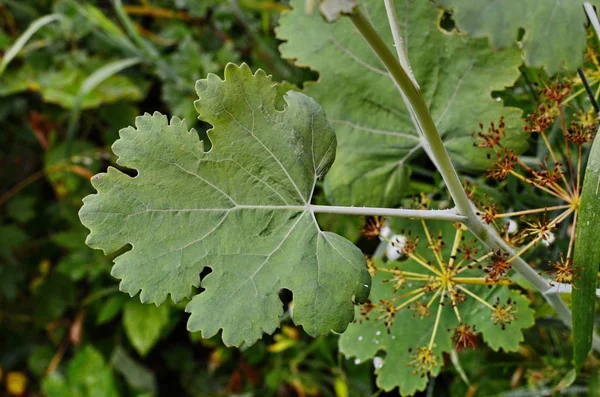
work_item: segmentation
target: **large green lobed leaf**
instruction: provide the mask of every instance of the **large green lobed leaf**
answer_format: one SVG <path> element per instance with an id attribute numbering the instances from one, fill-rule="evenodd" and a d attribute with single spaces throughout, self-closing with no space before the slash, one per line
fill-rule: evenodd
<path id="1" fill-rule="evenodd" d="M 166 117 L 156 113 L 139 117 L 134 128 L 123 129 L 113 149 L 121 166 L 138 170 L 138 175 L 133 178 L 111 167 L 107 173 L 97 175 L 91 180 L 98 193 L 85 198 L 80 214 L 82 223 L 91 230 L 87 244 L 110 253 L 130 243 L 133 249 L 116 258 L 112 274 L 121 279 L 121 289 L 133 296 L 139 291 L 142 302 L 162 303 L 169 293 L 175 302 L 190 297 L 193 287 L 202 287 L 203 291 L 193 297 L 186 309 L 191 315 L 187 327 L 192 331 L 202 331 L 203 337 L 211 337 L 221 329 L 224 342 L 228 345 L 250 344 L 276 329 L 284 312 L 278 292 L 285 288 L 293 292 L 293 320 L 312 335 L 344 330 L 354 316 L 353 301 L 363 302 L 368 295 L 370 280 L 361 251 L 343 237 L 320 230 L 309 207 L 315 183 L 330 167 L 335 155 L 336 139 L 321 107 L 306 95 L 291 91 L 283 97 L 287 105 L 283 110 L 276 109 L 277 87 L 261 69 L 253 75 L 248 66 L 228 64 L 224 81 L 212 74 L 196 85 L 200 100 L 195 103 L 201 119 L 214 126 L 209 133 L 213 148 L 205 153 L 196 131 L 188 130 L 184 121 L 173 118 L 169 124 Z M 200 271 L 209 266 L 212 272 L 200 282 Z"/>
<path id="2" fill-rule="evenodd" d="M 587 21 L 583 6 L 584 1 L 575 0 L 435 0 L 441 6 L 453 10 L 453 17 L 459 29 L 476 37 L 488 37 L 493 46 L 501 48 L 514 45 L 520 28 L 525 30 L 522 45 L 526 64 L 535 67 L 545 67 L 548 73 L 552 75 L 558 72 L 563 66 L 570 70 L 574 70 L 582 64 L 586 43 L 585 25 Z M 596 6 L 600 6 L 600 0 L 586 1 Z"/>
<path id="3" fill-rule="evenodd" d="M 277 33 L 279 38 L 286 41 L 280 48 L 283 57 L 294 60 L 298 66 L 308 66 L 321 74 L 317 83 L 307 85 L 304 92 L 317 100 L 325 109 L 330 121 L 336 130 L 339 143 L 336 162 L 325 179 L 325 189 L 329 201 L 338 204 L 389 206 L 398 204 L 410 176 L 410 159 L 422 151 L 423 147 L 399 93 L 388 73 L 347 17 L 328 25 L 316 11 L 311 16 L 305 13 L 303 0 L 291 0 L 293 10 L 283 15 Z M 507 127 L 506 146 L 519 151 L 524 149 L 526 137 L 520 129 L 520 110 L 505 107 L 491 96 L 491 92 L 512 85 L 519 76 L 520 55 L 516 47 L 500 52 L 493 51 L 484 40 L 473 39 L 440 30 L 438 23 L 440 12 L 427 0 L 403 0 L 395 2 L 413 71 L 452 159 L 461 166 L 479 170 L 489 165 L 486 151 L 473 147 L 471 133 L 479 129 L 478 123 L 486 125 L 504 116 Z M 393 44 L 383 0 L 364 0 L 359 6 L 391 48 Z"/>

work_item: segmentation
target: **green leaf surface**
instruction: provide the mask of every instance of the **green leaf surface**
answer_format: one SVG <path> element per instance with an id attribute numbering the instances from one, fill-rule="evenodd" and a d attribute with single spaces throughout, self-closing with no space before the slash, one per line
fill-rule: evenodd
<path id="1" fill-rule="evenodd" d="M 168 305 L 154 306 L 156 305 L 146 305 L 135 299 L 131 299 L 124 305 L 123 316 L 123 325 L 127 336 L 132 345 L 141 356 L 145 356 L 158 341 L 161 337 L 163 332 L 169 323 L 169 309 Z"/>
<path id="2" fill-rule="evenodd" d="M 57 272 L 53 272 L 38 285 L 33 292 L 35 300 L 34 316 L 37 322 L 41 324 L 57 319 L 65 313 L 69 308 L 74 306 L 77 292 L 73 283 L 68 278 Z"/>
<path id="3" fill-rule="evenodd" d="M 99 325 L 105 324 L 115 318 L 122 310 L 125 304 L 129 298 L 126 297 L 126 295 L 118 294 L 118 295 L 110 297 L 104 301 L 101 306 L 96 317 L 96 324 Z"/>
<path id="4" fill-rule="evenodd" d="M 157 387 L 156 380 L 154 373 L 146 367 L 132 358 L 123 347 L 117 346 L 112 355 L 110 361 L 110 363 L 114 370 L 123 375 L 129 386 L 139 391 L 148 393 L 155 396 Z"/>
<path id="5" fill-rule="evenodd" d="M 581 367 L 585 361 L 592 347 L 592 340 L 595 317 L 597 277 L 600 265 L 600 245 L 597 238 L 600 234 L 600 140 L 596 134 L 589 156 L 584 179 L 579 210 L 573 261 L 573 268 L 578 269 L 577 274 L 573 279 L 572 303 L 573 307 L 573 333 L 574 363 L 577 368 Z"/>
<path id="6" fill-rule="evenodd" d="M 277 33 L 279 38 L 286 41 L 280 48 L 283 57 L 294 60 L 298 66 L 308 66 L 320 73 L 319 82 L 307 85 L 304 92 L 322 103 L 335 130 L 339 144 L 336 162 L 325 179 L 325 190 L 330 203 L 351 205 L 392 206 L 399 203 L 411 174 L 410 159 L 422 151 L 422 146 L 399 93 L 384 67 L 347 17 L 328 25 L 319 14 L 307 15 L 304 11 L 304 0 L 292 0 L 293 11 L 283 14 Z M 491 91 L 500 90 L 513 84 L 519 75 L 518 67 L 522 61 L 515 47 L 502 52 L 493 52 L 485 40 L 471 39 L 458 34 L 441 31 L 437 24 L 440 14 L 428 1 L 404 0 L 395 2 L 413 71 L 447 148 L 455 162 L 464 167 L 479 169 L 488 166 L 487 151 L 473 147 L 471 133 L 479 129 L 478 123 L 486 125 L 504 116 L 507 127 L 506 145 L 518 151 L 524 149 L 526 137 L 520 130 L 519 109 L 505 107 L 491 96 Z M 393 43 L 383 0 L 361 1 L 361 8 L 390 47 Z"/>
<path id="7" fill-rule="evenodd" d="M 188 130 L 185 123 L 174 117 L 169 124 L 166 117 L 159 114 L 138 117 L 135 128 L 121 130 L 121 138 L 113 146 L 119 165 L 138 170 L 138 176 L 132 178 L 113 168 L 92 178 L 92 183 L 99 193 L 85 198 L 80 214 L 81 222 L 91 230 L 87 244 L 110 253 L 130 243 L 132 250 L 116 258 L 112 274 L 121 279 L 121 289 L 133 296 L 141 290 L 140 298 L 144 302 L 162 303 L 170 293 L 175 302 L 190 296 L 193 287 L 202 287 L 204 291 L 194 297 L 185 310 L 191 313 L 188 325 L 190 331 L 201 331 L 206 339 L 221 330 L 226 345 L 250 344 L 260 338 L 263 332 L 272 333 L 279 324 L 283 311 L 278 292 L 284 288 L 293 292 L 294 306 L 293 319 L 312 335 L 344 330 L 354 316 L 353 300 L 363 302 L 368 295 L 370 280 L 361 251 L 344 238 L 332 233 L 320 231 L 309 206 L 316 180 L 327 171 L 335 156 L 336 140 L 322 109 L 316 102 L 303 94 L 291 91 L 284 96 L 287 106 L 282 110 L 275 109 L 277 86 L 260 70 L 253 75 L 248 67 L 228 64 L 223 81 L 213 74 L 196 85 L 200 100 L 195 103 L 202 119 L 214 126 L 208 135 L 213 145 L 211 151 L 205 152 L 196 132 Z M 200 274 L 207 265 L 213 271 L 200 282 Z"/>
<path id="8" fill-rule="evenodd" d="M 115 379 L 110 368 L 106 363 L 103 357 L 96 349 L 91 346 L 86 346 L 77 352 L 73 359 L 69 362 L 68 367 L 66 372 L 66 376 L 56 371 L 44 378 L 42 382 L 42 389 L 46 397 L 115 397 L 119 396 Z"/>
<path id="9" fill-rule="evenodd" d="M 13 250 L 23 244 L 28 238 L 27 234 L 18 227 L 14 225 L 0 225 L 0 294 L 10 300 L 14 300 L 19 292 L 21 282 L 25 279 L 25 273 L 23 267 L 13 253 Z"/>
<path id="10" fill-rule="evenodd" d="M 380 312 L 371 312 L 368 319 L 355 320 L 342 335 L 339 342 L 340 350 L 347 356 L 354 357 L 357 364 L 368 361 L 384 353 L 383 366 L 375 370 L 377 386 L 387 392 L 397 387 L 401 395 L 412 395 L 426 388 L 428 381 L 427 376 L 422 377 L 420 373 L 415 373 L 415 367 L 410 364 L 418 348 L 429 344 L 432 334 L 439 305 L 439 298 L 429 308 L 430 316 L 421 318 L 412 310 L 403 309 L 397 312 L 389 333 L 382 319 L 377 320 Z M 534 322 L 534 311 L 529 308 L 529 300 L 516 291 L 505 286 L 465 285 L 470 291 L 492 305 L 498 300 L 504 304 L 509 297 L 515 305 L 517 319 L 506 325 L 504 330 L 491 320 L 491 310 L 478 301 L 466 295 L 466 301 L 457 305 L 463 323 L 475 327 L 475 332 L 480 334 L 484 342 L 494 350 L 516 351 L 523 340 L 522 329 L 532 326 Z M 452 331 L 460 324 L 447 297 L 441 311 L 440 320 L 432 349 L 440 364 L 444 363 L 443 353 L 448 352 L 455 348 Z M 425 285 L 418 281 L 409 281 L 397 292 L 393 291 L 390 273 L 378 270 L 374 277 L 369 301 L 378 303 L 380 299 L 389 300 L 395 296 L 408 293 Z M 398 268 L 404 271 L 423 272 L 423 268 L 411 259 L 401 262 L 390 262 L 384 263 L 382 259 L 375 259 L 375 265 L 379 268 Z M 427 241 L 424 233 L 417 223 L 402 222 L 422 241 Z M 453 227 L 449 224 L 433 223 L 429 226 L 439 227 L 447 241 L 451 239 Z M 423 248 L 416 251 L 425 258 L 435 264 L 431 251 Z M 481 275 L 482 271 L 467 271 L 460 276 L 472 276 Z M 426 303 L 431 300 L 434 293 L 430 292 L 418 302 Z M 449 257 L 451 244 L 446 244 L 443 253 L 445 258 Z M 442 368 L 441 364 L 432 370 L 431 375 L 436 376 Z M 437 229 L 433 228 L 431 233 L 437 233 Z M 357 318 L 361 310 L 359 306 L 357 313 Z"/>
<path id="11" fill-rule="evenodd" d="M 32 220 L 36 215 L 35 207 L 37 200 L 37 198 L 33 196 L 28 196 L 21 194 L 13 198 L 7 203 L 6 208 L 6 214 L 11 218 L 20 223 L 26 223 Z"/>
<path id="12" fill-rule="evenodd" d="M 577 0 L 435 0 L 437 4 L 453 11 L 453 18 L 461 31 L 476 37 L 487 37 L 495 48 L 512 47 L 517 39 L 519 29 L 524 29 L 525 33 L 522 40 L 522 46 L 526 65 L 534 67 L 545 67 L 548 73 L 552 75 L 558 72 L 563 66 L 572 71 L 582 64 L 586 43 L 586 35 L 585 26 L 587 18 L 583 8 L 584 1 Z M 586 1 L 594 6 L 600 6 L 600 0 Z"/>

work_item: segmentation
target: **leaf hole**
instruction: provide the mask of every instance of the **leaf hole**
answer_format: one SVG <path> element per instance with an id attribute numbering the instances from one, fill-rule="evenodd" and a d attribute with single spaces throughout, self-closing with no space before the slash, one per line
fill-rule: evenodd
<path id="1" fill-rule="evenodd" d="M 286 288 L 281 288 L 279 291 L 279 297 L 282 303 L 284 313 L 289 310 L 291 317 L 292 310 L 291 305 L 293 301 L 293 292 L 290 290 Z"/>

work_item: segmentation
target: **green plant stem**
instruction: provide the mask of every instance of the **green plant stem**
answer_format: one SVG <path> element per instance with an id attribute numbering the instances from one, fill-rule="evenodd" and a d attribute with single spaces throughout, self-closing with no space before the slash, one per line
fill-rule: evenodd
<path id="1" fill-rule="evenodd" d="M 475 207 L 469 199 L 448 154 L 425 101 L 407 73 L 367 18 L 357 9 L 350 17 L 355 26 L 382 62 L 395 82 L 400 88 L 406 100 L 414 112 L 416 128 L 422 132 L 422 138 L 429 148 L 428 153 L 443 178 L 451 196 L 455 203 L 458 214 L 465 217 L 464 223 L 476 237 L 491 249 L 499 249 L 507 253 L 512 257 L 516 253 L 497 233 L 494 229 L 484 223 L 478 215 Z M 542 277 L 526 262 L 519 257 L 513 261 L 513 268 L 523 276 L 533 287 L 539 291 L 546 300 L 556 311 L 559 318 L 571 329 L 571 313 L 549 281 Z M 600 340 L 595 338 L 594 343 L 595 349 L 600 350 Z M 397 23 L 392 18 L 390 22 Z"/>
<path id="2" fill-rule="evenodd" d="M 427 105 L 419 90 L 413 85 L 411 79 L 372 25 L 358 9 L 350 16 L 354 24 L 378 56 L 396 83 L 401 89 L 414 111 L 417 122 L 431 151 L 431 156 L 435 158 L 435 162 L 454 200 L 459 213 L 466 214 L 472 211 L 472 207 L 456 171 L 453 166 L 447 153 L 434 121 L 431 116 Z"/>
<path id="3" fill-rule="evenodd" d="M 413 84 L 418 88 L 419 86 L 413 73 L 408 59 L 406 47 L 400 33 L 400 29 L 396 12 L 393 0 L 384 0 L 386 11 L 396 50 L 401 66 L 406 70 Z"/>
<path id="4" fill-rule="evenodd" d="M 310 205 L 311 211 L 315 213 L 326 213 L 335 214 L 375 216 L 410 218 L 440 220 L 464 222 L 466 217 L 458 214 L 455 209 L 443 210 L 425 210 L 403 209 L 364 207 L 351 207 L 339 206 L 317 205 Z"/>

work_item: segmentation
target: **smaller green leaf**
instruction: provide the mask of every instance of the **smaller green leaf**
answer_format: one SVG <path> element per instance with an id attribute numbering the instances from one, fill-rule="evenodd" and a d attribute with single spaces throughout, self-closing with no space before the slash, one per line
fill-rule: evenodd
<path id="1" fill-rule="evenodd" d="M 110 363 L 114 370 L 123 375 L 128 384 L 135 389 L 142 392 L 150 393 L 150 395 L 155 395 L 157 386 L 155 377 L 152 371 L 136 361 L 129 355 L 125 349 L 119 346 L 114 351 L 110 359 Z"/>
<path id="2" fill-rule="evenodd" d="M 565 389 L 569 387 L 575 382 L 577 375 L 577 369 L 573 368 L 560 380 L 558 384 L 554 387 L 553 392 L 557 392 Z"/>
<path id="3" fill-rule="evenodd" d="M 19 265 L 19 261 L 15 258 L 12 251 L 27 240 L 27 235 L 19 228 L 14 225 L 0 225 L 0 294 L 10 300 L 14 300 L 19 290 L 19 284 L 25 279 L 25 273 L 23 268 Z"/>
<path id="4" fill-rule="evenodd" d="M 10 217 L 16 221 L 20 223 L 27 223 L 35 217 L 36 213 L 34 208 L 36 201 L 36 197 L 32 196 L 18 195 L 9 201 L 6 206 L 6 214 Z"/>
<path id="5" fill-rule="evenodd" d="M 521 45 L 526 64 L 533 67 L 544 67 L 552 75 L 560 71 L 563 65 L 569 70 L 574 70 L 582 64 L 586 43 L 586 33 L 585 29 L 586 19 L 582 0 L 505 0 L 501 1 L 491 0 L 435 0 L 438 4 L 453 11 L 453 17 L 459 30 L 476 37 L 487 37 L 494 47 L 501 48 L 513 45 L 517 37 L 517 31 L 521 29 L 525 30 Z M 596 6 L 600 5 L 597 0 L 586 1 Z"/>
<path id="6" fill-rule="evenodd" d="M 66 376 L 56 371 L 43 379 L 42 384 L 42 389 L 45 396 L 50 397 L 119 397 L 114 376 L 111 370 L 100 353 L 91 346 L 86 346 L 77 352 L 73 359 L 68 364 Z"/>
<path id="7" fill-rule="evenodd" d="M 591 349 L 595 314 L 597 277 L 600 263 L 600 245 L 597 238 L 600 234 L 600 140 L 597 135 L 593 142 L 586 169 L 579 210 L 573 261 L 573 267 L 578 270 L 577 277 L 574 277 L 572 298 L 573 306 L 573 331 L 574 363 L 577 368 L 581 368 Z"/>
<path id="8" fill-rule="evenodd" d="M 101 307 L 97 315 L 96 320 L 96 324 L 99 325 L 105 324 L 115 318 L 122 310 L 124 306 L 127 299 L 126 296 L 120 294 L 111 297 L 106 300 Z"/>
<path id="9" fill-rule="evenodd" d="M 123 322 L 126 334 L 129 340 L 138 353 L 142 356 L 146 355 L 158 341 L 161 337 L 164 329 L 168 326 L 169 320 L 169 307 L 166 305 L 159 306 L 142 304 L 138 299 L 130 299 L 126 304 L 124 309 Z"/>
<path id="10" fill-rule="evenodd" d="M 51 362 L 51 361 L 55 354 L 55 348 L 51 345 L 44 345 L 40 346 L 38 345 L 29 356 L 27 360 L 29 370 L 34 374 L 41 377 Z"/>
<path id="11" fill-rule="evenodd" d="M 47 322 L 58 318 L 64 314 L 66 310 L 73 306 L 75 302 L 76 292 L 75 285 L 66 277 L 59 273 L 54 272 L 41 283 L 33 292 L 35 300 L 34 316 L 36 320 L 41 323 Z"/>

